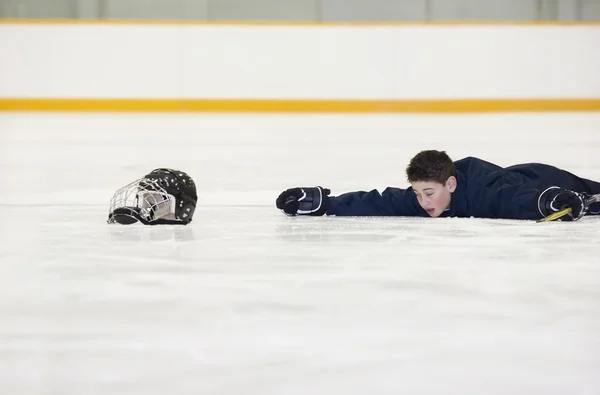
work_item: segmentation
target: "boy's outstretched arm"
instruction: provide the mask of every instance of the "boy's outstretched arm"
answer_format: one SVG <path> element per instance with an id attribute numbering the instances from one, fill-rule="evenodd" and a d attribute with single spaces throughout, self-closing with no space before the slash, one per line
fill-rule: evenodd
<path id="1" fill-rule="evenodd" d="M 381 194 L 377 190 L 349 192 L 336 196 L 329 196 L 330 190 L 318 186 L 316 187 L 301 187 L 291 188 L 281 193 L 276 201 L 276 207 L 288 215 L 304 215 L 319 216 L 324 215 L 349 216 L 428 216 L 418 203 L 415 194 L 409 189 L 403 189 L 388 187 Z"/>

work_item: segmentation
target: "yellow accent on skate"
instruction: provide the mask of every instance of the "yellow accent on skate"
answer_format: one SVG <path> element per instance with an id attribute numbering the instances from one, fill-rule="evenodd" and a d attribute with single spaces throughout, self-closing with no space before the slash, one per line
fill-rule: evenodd
<path id="1" fill-rule="evenodd" d="M 537 221 L 538 223 L 541 222 L 547 222 L 555 220 L 560 218 L 568 214 L 572 211 L 572 208 L 568 208 L 564 209 L 548 216 Z"/>

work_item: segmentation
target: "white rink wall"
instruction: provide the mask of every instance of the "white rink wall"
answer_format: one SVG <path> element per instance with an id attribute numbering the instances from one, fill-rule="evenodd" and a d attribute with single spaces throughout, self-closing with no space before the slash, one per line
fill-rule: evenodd
<path id="1" fill-rule="evenodd" d="M 600 98 L 600 25 L 420 25 L 326 26 L 280 25 L 110 24 L 10 24 L 0 24 L 0 98 L 144 98 L 375 99 L 590 98 Z"/>

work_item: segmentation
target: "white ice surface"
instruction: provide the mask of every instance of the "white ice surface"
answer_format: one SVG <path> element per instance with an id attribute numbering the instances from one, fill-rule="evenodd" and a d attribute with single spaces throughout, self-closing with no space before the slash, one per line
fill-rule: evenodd
<path id="1" fill-rule="evenodd" d="M 550 163 L 600 181 L 600 114 L 544 115 L 419 116 L 77 115 L 0 114 L 0 393 L 10 395 L 199 395 L 331 395 L 428 394 L 585 395 L 600 394 L 600 220 L 586 218 L 576 223 L 539 223 L 466 219 L 356 218 L 287 218 L 274 208 L 276 194 L 289 187 L 320 184 L 337 193 L 405 185 L 404 169 L 411 156 L 421 149 L 445 149 L 455 159 L 471 154 L 503 165 L 534 161 Z M 196 179 L 201 203 L 189 227 L 110 226 L 105 223 L 111 192 L 158 166 L 181 168 Z"/>

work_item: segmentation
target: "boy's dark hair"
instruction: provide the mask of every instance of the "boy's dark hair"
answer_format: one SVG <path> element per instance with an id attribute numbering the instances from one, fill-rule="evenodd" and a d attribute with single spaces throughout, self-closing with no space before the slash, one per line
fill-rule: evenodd
<path id="1" fill-rule="evenodd" d="M 420 152 L 412 158 L 406 169 L 406 174 L 409 182 L 416 182 L 420 181 L 429 182 L 436 182 L 444 185 L 450 176 L 455 176 L 455 168 L 452 159 L 447 155 L 445 151 L 426 150 Z"/>

